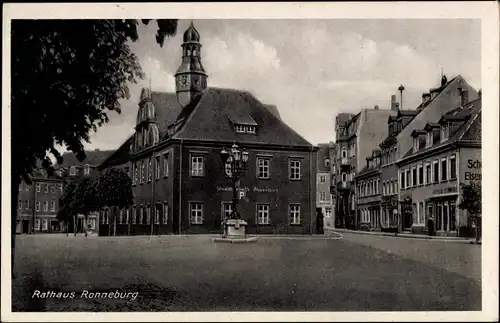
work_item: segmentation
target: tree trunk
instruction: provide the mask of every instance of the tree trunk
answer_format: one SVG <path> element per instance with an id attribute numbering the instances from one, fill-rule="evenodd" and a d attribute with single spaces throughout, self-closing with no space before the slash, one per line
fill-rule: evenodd
<path id="1" fill-rule="evenodd" d="M 111 229 L 112 221 L 110 221 L 110 216 L 112 212 L 108 212 L 113 210 L 111 209 L 106 210 L 108 211 L 107 221 L 108 223 L 108 236 L 111 236 Z M 106 212 L 105 210 L 104 212 Z"/>
<path id="2" fill-rule="evenodd" d="M 77 218 L 76 215 L 73 215 L 73 226 L 74 236 L 76 237 L 77 234 L 76 225 Z"/>
<path id="3" fill-rule="evenodd" d="M 116 221 L 118 210 L 118 209 L 119 208 L 115 207 L 115 211 L 113 217 L 113 236 L 116 236 Z"/>
<path id="4" fill-rule="evenodd" d="M 66 228 L 65 227 L 66 231 L 65 229 L 66 232 L 66 236 L 69 236 L 69 221 L 67 220 L 65 221 L 64 221 Z"/>

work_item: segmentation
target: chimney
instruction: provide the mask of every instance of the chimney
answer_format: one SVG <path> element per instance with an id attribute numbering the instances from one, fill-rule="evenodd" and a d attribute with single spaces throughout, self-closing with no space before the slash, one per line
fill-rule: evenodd
<path id="1" fill-rule="evenodd" d="M 443 74 L 441 81 L 441 87 L 444 87 L 447 83 L 447 77 L 444 75 Z"/>
<path id="2" fill-rule="evenodd" d="M 374 110 L 379 110 L 379 106 L 377 105 L 375 105 L 374 108 Z"/>
<path id="3" fill-rule="evenodd" d="M 478 97 L 481 98 L 482 96 L 482 89 L 479 89 L 478 93 Z"/>

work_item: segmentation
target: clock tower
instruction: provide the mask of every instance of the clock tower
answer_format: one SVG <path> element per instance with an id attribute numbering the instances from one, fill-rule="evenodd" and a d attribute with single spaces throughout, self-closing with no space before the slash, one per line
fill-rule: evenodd
<path id="1" fill-rule="evenodd" d="M 207 88 L 207 79 L 208 77 L 201 63 L 201 51 L 200 36 L 193 24 L 193 21 L 184 33 L 183 37 L 182 52 L 182 62 L 175 75 L 177 100 L 182 106 L 186 106 L 194 97 L 197 94 Z"/>

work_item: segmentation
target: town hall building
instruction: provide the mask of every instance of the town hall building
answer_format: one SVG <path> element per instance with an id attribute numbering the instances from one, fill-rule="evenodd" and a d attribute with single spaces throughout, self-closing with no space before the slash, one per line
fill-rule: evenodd
<path id="1" fill-rule="evenodd" d="M 276 107 L 264 104 L 249 92 L 235 89 L 213 88 L 208 86 L 208 76 L 202 64 L 200 35 L 192 23 L 183 35 L 182 62 L 175 75 L 176 93 L 170 93 L 153 91 L 149 88 L 142 89 L 134 134 L 130 137 L 100 166 L 101 171 L 113 166 L 127 170 L 132 179 L 135 206 L 119 212 L 115 224 L 107 209 L 101 212 L 99 230 L 101 235 L 148 235 L 223 232 L 222 221 L 231 211 L 232 190 L 231 179 L 227 177 L 220 154 L 223 149 L 229 150 L 234 143 L 249 153 L 248 166 L 245 174 L 240 178 L 239 213 L 248 224 L 246 231 L 251 234 L 266 233 L 287 233 L 307 234 L 312 233 L 315 227 L 316 189 L 316 148 L 283 122 Z"/>

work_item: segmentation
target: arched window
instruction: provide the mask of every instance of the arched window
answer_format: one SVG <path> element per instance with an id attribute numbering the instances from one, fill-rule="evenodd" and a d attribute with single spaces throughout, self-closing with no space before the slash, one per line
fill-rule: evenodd
<path id="1" fill-rule="evenodd" d="M 193 49 L 192 55 L 195 56 L 197 55 L 197 50 L 195 49 Z"/>

